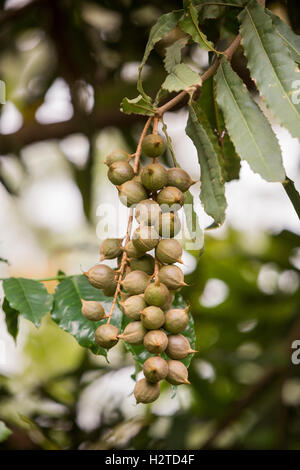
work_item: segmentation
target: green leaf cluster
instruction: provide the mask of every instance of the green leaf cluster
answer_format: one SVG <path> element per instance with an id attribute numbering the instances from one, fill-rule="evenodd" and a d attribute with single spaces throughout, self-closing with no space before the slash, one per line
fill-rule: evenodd
<path id="1" fill-rule="evenodd" d="M 161 15 L 152 28 L 140 68 L 140 73 L 137 87 L 141 95 L 134 100 L 125 99 L 122 103 L 122 110 L 146 115 L 159 113 L 159 101 L 166 98 L 168 93 L 184 92 L 190 95 L 188 124 L 185 133 L 192 139 L 197 151 L 201 174 L 200 199 L 205 211 L 214 219 L 212 227 L 220 226 L 224 221 L 226 208 L 225 183 L 239 178 L 240 160 L 246 160 L 253 171 L 269 182 L 288 182 L 282 160 L 281 149 L 271 126 L 269 119 L 258 104 L 253 94 L 231 66 L 231 54 L 224 53 L 224 48 L 215 45 L 207 33 L 207 19 L 217 21 L 222 18 L 224 25 L 219 27 L 219 42 L 225 41 L 228 46 L 234 38 L 230 32 L 240 33 L 242 50 L 247 59 L 247 67 L 258 91 L 272 114 L 276 117 L 280 124 L 288 129 L 292 135 L 300 140 L 300 101 L 299 97 L 300 77 L 298 65 L 300 61 L 300 38 L 291 28 L 272 12 L 262 6 L 258 0 L 251 0 L 247 2 L 243 0 L 208 2 L 201 0 L 188 0 L 183 2 L 183 9 Z M 167 45 L 164 50 L 163 64 L 167 74 L 156 95 L 155 104 L 152 109 L 151 99 L 143 90 L 141 72 L 151 53 L 160 41 L 164 41 Z M 186 50 L 191 47 L 197 47 L 209 53 L 210 65 L 214 67 L 213 76 L 205 76 L 205 81 L 185 60 Z M 300 197 L 290 197 L 291 192 L 287 192 L 298 214 L 300 208 Z"/>

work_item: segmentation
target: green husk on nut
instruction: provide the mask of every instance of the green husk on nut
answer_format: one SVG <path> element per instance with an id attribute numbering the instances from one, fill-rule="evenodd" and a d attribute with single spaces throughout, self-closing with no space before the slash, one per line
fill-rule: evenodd
<path id="1" fill-rule="evenodd" d="M 147 359 L 144 363 L 143 368 L 143 372 L 145 377 L 149 382 L 154 383 L 158 382 L 161 380 L 165 379 L 168 373 L 168 364 L 166 360 L 160 357 L 156 356 Z"/>
<path id="2" fill-rule="evenodd" d="M 160 262 L 167 264 L 172 264 L 178 262 L 182 263 L 181 257 L 182 255 L 182 248 L 180 244 L 177 240 L 173 239 L 163 239 L 165 240 L 160 240 L 156 248 L 156 256 Z"/>
<path id="3" fill-rule="evenodd" d="M 95 287 L 100 289 L 104 289 L 109 287 L 113 284 L 115 277 L 115 273 L 113 269 L 103 264 L 98 264 L 90 268 L 88 272 L 84 272 L 84 274 L 87 278 L 91 285 Z"/>
<path id="4" fill-rule="evenodd" d="M 182 192 L 177 188 L 173 186 L 166 186 L 166 187 L 162 189 L 159 193 L 157 197 L 157 201 L 161 207 L 162 211 L 165 212 L 170 211 L 174 212 L 180 209 L 182 206 L 184 202 L 184 197 Z"/>
<path id="5" fill-rule="evenodd" d="M 186 192 L 190 187 L 192 185 L 196 182 L 192 180 L 189 175 L 186 171 L 180 168 L 174 167 L 176 168 L 170 168 L 167 173 L 167 185 L 176 187 L 182 191 L 182 192 Z"/>
<path id="6" fill-rule="evenodd" d="M 157 329 L 161 328 L 164 324 L 165 320 L 165 316 L 163 310 L 158 307 L 154 306 L 148 306 L 141 311 L 141 320 L 144 327 L 150 330 Z"/>
<path id="7" fill-rule="evenodd" d="M 150 353 L 155 354 L 159 354 L 163 352 L 167 348 L 168 342 L 168 338 L 166 334 L 162 331 L 160 330 L 151 330 L 145 335 L 143 343 L 145 347 Z"/>
<path id="8" fill-rule="evenodd" d="M 125 277 L 121 283 L 123 287 L 128 293 L 132 295 L 141 294 L 144 292 L 148 285 L 150 281 L 150 276 L 145 273 L 146 272 L 140 271 L 130 271 Z"/>
<path id="9" fill-rule="evenodd" d="M 145 335 L 147 331 L 146 329 L 140 321 L 133 321 L 126 326 L 123 332 L 123 333 L 118 335 L 118 338 L 123 340 L 128 343 L 134 345 L 138 345 L 143 343 L 143 340 Z"/>
<path id="10" fill-rule="evenodd" d="M 122 302 L 119 302 L 119 303 L 124 314 L 128 317 L 133 320 L 140 320 L 140 316 L 141 312 L 147 305 L 144 299 L 144 295 L 142 294 L 138 294 L 140 295 L 134 295 L 129 297 Z"/>
<path id="11" fill-rule="evenodd" d="M 113 347 L 118 341 L 118 335 L 119 333 L 118 328 L 110 324 L 103 324 L 96 329 L 95 334 L 95 340 L 98 345 L 106 349 L 109 349 Z"/>
<path id="12" fill-rule="evenodd" d="M 148 225 L 152 225 L 158 220 L 159 214 L 160 216 L 161 210 L 159 204 L 155 201 L 151 199 L 147 199 L 142 201 L 136 206 L 135 210 L 135 214 L 136 220 L 141 224 Z"/>
<path id="13" fill-rule="evenodd" d="M 180 268 L 174 265 L 166 265 L 161 268 L 158 274 L 159 281 L 166 285 L 169 289 L 174 290 L 175 290 L 188 285 L 184 282 L 184 277 L 183 273 Z"/>
<path id="14" fill-rule="evenodd" d="M 169 383 L 173 385 L 190 384 L 189 380 L 188 379 L 188 371 L 185 365 L 181 362 L 177 360 L 169 360 L 167 364 L 168 364 L 168 375 L 167 373 L 166 379 Z"/>
<path id="15" fill-rule="evenodd" d="M 153 163 L 148 165 L 142 170 L 141 179 L 142 183 L 144 187 L 151 191 L 156 191 L 162 189 L 167 183 L 167 177 L 168 173 L 165 167 L 157 163 Z"/>
<path id="16" fill-rule="evenodd" d="M 133 234 L 132 240 L 134 245 L 137 250 L 146 252 L 151 250 L 157 246 L 159 240 L 159 236 L 155 230 L 152 226 L 148 226 L 140 225 L 135 231 Z"/>
<path id="17" fill-rule="evenodd" d="M 165 319 L 165 323 L 164 327 L 167 331 L 171 333 L 176 334 L 183 332 L 187 327 L 189 322 L 188 311 L 189 307 L 185 308 L 187 309 L 179 309 L 177 308 L 171 309 L 166 312 Z"/>
<path id="18" fill-rule="evenodd" d="M 137 181 L 133 179 L 128 181 L 117 187 L 119 192 L 119 196 L 120 200 L 125 206 L 130 207 L 133 205 L 137 204 L 141 201 L 147 198 L 147 193 L 145 189 L 142 184 Z"/>
<path id="19" fill-rule="evenodd" d="M 160 387 L 159 383 L 152 383 L 148 381 L 145 378 L 140 380 L 136 383 L 134 390 L 134 394 L 136 401 L 137 405 L 139 403 L 145 403 L 145 404 L 153 402 L 159 397 L 160 393 Z"/>
<path id="20" fill-rule="evenodd" d="M 191 350 L 190 344 L 187 338 L 181 334 L 178 334 L 174 335 L 172 334 L 168 336 L 168 344 L 166 350 L 166 354 L 172 359 L 179 360 L 183 359 L 189 355 L 190 354 L 198 352 L 192 349 Z"/>
<path id="21" fill-rule="evenodd" d="M 165 139 L 162 136 L 153 134 L 148 134 L 148 135 L 144 137 L 142 144 L 142 152 L 147 156 L 151 158 L 154 158 L 158 157 L 165 151 L 166 147 Z"/>
<path id="22" fill-rule="evenodd" d="M 161 307 L 163 311 L 166 311 L 170 309 L 174 300 L 175 296 L 170 290 L 168 294 L 168 295 L 165 299 L 164 303 Z"/>
<path id="23" fill-rule="evenodd" d="M 108 238 L 103 241 L 100 247 L 100 261 L 102 261 L 105 259 L 112 259 L 116 258 L 121 255 L 122 251 L 122 238 L 118 239 L 119 238 Z"/>
<path id="24" fill-rule="evenodd" d="M 177 235 L 180 231 L 181 229 L 181 225 L 180 220 L 177 214 L 172 212 L 164 212 L 166 213 L 161 213 L 158 220 L 154 223 L 154 227 L 161 237 L 166 238 L 173 237 Z"/>
<path id="25" fill-rule="evenodd" d="M 120 185 L 133 178 L 134 176 L 134 172 L 132 167 L 128 162 L 124 161 L 117 161 L 113 163 L 109 166 L 109 167 L 107 175 L 109 180 L 115 185 Z"/>
<path id="26" fill-rule="evenodd" d="M 82 313 L 85 318 L 91 321 L 97 321 L 95 322 L 102 320 L 105 316 L 105 311 L 103 307 L 100 302 L 94 301 L 89 301 L 82 299 L 81 298 L 82 306 Z"/>
<path id="27" fill-rule="evenodd" d="M 161 307 L 161 309 L 169 298 L 169 294 L 170 294 L 168 289 L 164 284 L 157 282 L 153 283 L 151 283 L 146 289 L 144 293 L 144 297 L 147 304 L 159 307 Z"/>
<path id="28" fill-rule="evenodd" d="M 126 253 L 129 258 L 139 258 L 143 256 L 144 256 L 145 252 L 143 251 L 138 250 L 133 243 L 131 239 L 125 246 L 123 249 Z"/>
<path id="29" fill-rule="evenodd" d="M 107 297 L 112 297 L 115 293 L 117 287 L 117 283 L 116 278 L 110 285 L 102 289 L 103 294 Z"/>
<path id="30" fill-rule="evenodd" d="M 130 157 L 130 155 L 126 152 L 124 150 L 119 150 L 119 149 L 112 151 L 106 158 L 104 162 L 104 163 L 109 166 L 114 163 L 118 161 L 129 161 Z"/>
<path id="31" fill-rule="evenodd" d="M 152 275 L 154 271 L 155 263 L 154 257 L 149 254 L 145 254 L 145 255 L 139 258 L 131 258 L 129 262 L 129 263 L 131 270 L 139 270 L 144 272 L 148 274 L 148 275 Z"/>

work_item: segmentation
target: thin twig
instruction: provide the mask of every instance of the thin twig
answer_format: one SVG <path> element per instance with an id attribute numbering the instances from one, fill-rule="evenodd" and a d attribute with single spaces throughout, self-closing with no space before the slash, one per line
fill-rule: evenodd
<path id="1" fill-rule="evenodd" d="M 117 300 L 117 299 L 121 289 L 121 284 L 125 268 L 126 268 L 127 262 L 128 260 L 126 251 L 124 251 L 122 257 L 121 263 L 120 265 L 118 278 L 117 285 L 109 314 L 107 318 L 107 322 L 109 325 Z M 130 211 L 127 228 L 125 242 L 125 247 L 129 240 L 130 240 L 130 236 L 132 227 L 133 219 L 133 210 L 131 207 Z"/>
<path id="2" fill-rule="evenodd" d="M 159 262 L 156 256 L 155 257 L 155 265 L 153 277 L 155 280 L 156 285 L 158 282 L 158 277 L 159 271 L 160 265 L 159 267 Z"/>
<path id="3" fill-rule="evenodd" d="M 136 174 L 139 173 L 138 172 L 140 156 L 141 156 L 142 144 L 142 142 L 144 138 L 147 133 L 149 127 L 153 119 L 153 116 L 150 116 L 147 120 L 140 138 L 138 144 L 135 155 L 134 163 L 134 167 L 133 167 L 135 175 Z"/>
<path id="4" fill-rule="evenodd" d="M 159 119 L 156 115 L 154 118 L 153 125 L 153 134 L 157 135 L 158 133 L 158 123 Z"/>
<path id="5" fill-rule="evenodd" d="M 126 269 L 128 258 L 126 251 L 124 251 L 121 261 L 120 267 L 118 271 L 118 277 L 117 286 L 114 295 L 109 315 L 107 317 L 107 323 L 109 324 L 111 320 L 112 316 L 117 300 L 119 294 L 121 290 L 121 284 L 125 269 Z M 153 119 L 153 116 L 150 116 L 146 122 L 138 143 L 137 148 L 135 154 L 134 165 L 133 169 L 136 176 L 138 173 L 140 159 L 142 146 L 142 142 L 146 134 Z M 131 208 L 130 211 L 127 228 L 125 241 L 124 246 L 129 242 L 131 234 L 133 219 L 133 208 Z"/>
<path id="6" fill-rule="evenodd" d="M 217 70 L 219 66 L 221 59 L 219 56 L 212 65 L 203 73 L 201 77 L 201 82 L 197 85 L 192 86 L 194 87 L 189 87 L 181 92 L 176 96 L 166 103 L 157 109 L 156 114 L 157 117 L 161 117 L 165 112 L 172 108 L 176 105 L 184 98 L 189 94 L 194 93 L 197 89 L 201 88 L 202 84 L 214 74 Z M 235 38 L 231 44 L 222 54 L 230 61 L 234 53 L 240 44 L 241 40 L 240 33 Z"/>

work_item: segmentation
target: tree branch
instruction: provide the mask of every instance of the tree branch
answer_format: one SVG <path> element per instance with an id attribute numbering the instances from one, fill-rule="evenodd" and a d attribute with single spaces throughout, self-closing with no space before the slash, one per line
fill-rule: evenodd
<path id="1" fill-rule="evenodd" d="M 174 107 L 176 105 L 191 92 L 193 92 L 200 88 L 204 82 L 212 76 L 216 72 L 218 68 L 220 63 L 221 57 L 218 57 L 213 63 L 201 76 L 201 83 L 192 87 L 189 87 L 181 92 L 176 96 L 166 103 L 157 109 L 157 116 L 160 117 L 167 111 Z M 225 55 L 228 60 L 230 60 L 240 44 L 241 40 L 241 36 L 238 34 L 228 48 L 224 51 L 223 51 L 222 55 Z"/>
<path id="2" fill-rule="evenodd" d="M 71 134 L 75 133 L 82 132 L 83 126 L 81 120 L 74 116 L 71 120 L 61 122 L 48 124 L 41 124 L 35 121 L 30 122 L 23 125 L 20 130 L 13 134 L 0 136 L 0 154 L 3 155 L 15 152 L 25 146 L 36 142 L 53 139 L 61 139 Z M 108 126 L 125 127 L 129 127 L 134 123 L 139 121 L 142 117 L 135 115 L 128 115 L 122 114 L 118 109 L 113 109 L 109 110 L 95 111 L 90 117 L 90 131 L 94 132 L 100 129 Z"/>
<path id="3" fill-rule="evenodd" d="M 233 422 L 237 420 L 242 413 L 260 394 L 278 378 L 282 369 L 274 368 L 266 372 L 264 376 L 253 386 L 245 397 L 237 403 L 235 407 L 230 411 L 228 415 L 219 422 L 214 432 L 213 433 L 202 446 L 201 449 L 202 450 L 211 448 L 216 440 L 224 430 L 230 426 Z"/>

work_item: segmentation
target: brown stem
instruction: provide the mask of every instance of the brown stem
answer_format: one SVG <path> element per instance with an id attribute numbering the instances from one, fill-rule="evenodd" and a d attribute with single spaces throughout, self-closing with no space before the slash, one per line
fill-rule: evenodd
<path id="1" fill-rule="evenodd" d="M 127 263 L 127 254 L 124 250 L 122 257 L 121 263 L 120 265 L 118 278 L 117 285 L 113 300 L 111 307 L 110 312 L 107 318 L 107 322 L 109 325 L 117 300 L 117 299 L 121 289 L 121 283 L 123 276 Z M 133 221 L 133 210 L 131 207 L 130 212 L 127 228 L 125 241 L 125 245 L 127 244 L 130 239 L 131 230 Z"/>
<path id="2" fill-rule="evenodd" d="M 219 56 L 212 65 L 202 74 L 201 79 L 201 83 L 192 87 L 189 87 L 181 92 L 176 96 L 172 99 L 157 109 L 156 116 L 160 117 L 167 111 L 172 108 L 176 105 L 185 97 L 190 93 L 194 93 L 197 89 L 201 88 L 202 84 L 216 72 L 219 66 L 221 58 Z M 241 40 L 240 33 L 235 38 L 231 44 L 222 54 L 230 61 L 234 53 L 240 44 Z"/>
<path id="3" fill-rule="evenodd" d="M 156 285 L 159 281 L 158 280 L 158 276 L 160 267 L 158 259 L 157 259 L 155 255 L 155 265 L 153 277 L 154 277 L 155 283 Z"/>
<path id="4" fill-rule="evenodd" d="M 142 133 L 139 140 L 135 155 L 134 164 L 134 173 L 137 174 L 138 172 L 140 156 L 141 156 L 142 144 L 142 142 L 144 138 L 147 133 L 149 127 L 152 121 L 153 117 L 154 116 L 150 116 L 146 122 Z"/>
<path id="5" fill-rule="evenodd" d="M 153 126 L 153 134 L 157 135 L 158 133 L 158 123 L 159 119 L 158 117 L 154 117 Z"/>
<path id="6" fill-rule="evenodd" d="M 241 40 L 241 36 L 239 33 L 234 40 L 228 48 L 224 51 L 224 55 L 226 56 L 227 60 L 229 60 L 230 61 L 234 53 L 240 44 Z"/>
<path id="7" fill-rule="evenodd" d="M 164 113 L 175 106 L 176 105 L 191 91 L 192 91 L 192 88 L 186 88 L 188 89 L 184 90 L 181 92 L 179 94 L 169 101 L 162 106 L 157 109 L 156 114 L 159 117 L 163 116 Z"/>
<path id="8" fill-rule="evenodd" d="M 117 286 L 114 295 L 109 315 L 107 317 L 107 323 L 109 324 L 111 320 L 112 316 L 117 300 L 119 294 L 121 290 L 121 285 L 122 279 L 127 265 L 128 259 L 127 254 L 124 250 L 122 257 L 120 267 L 118 271 L 118 277 Z M 146 122 L 138 143 L 135 155 L 134 164 L 134 173 L 136 174 L 138 173 L 140 157 L 141 155 L 142 142 L 146 134 L 153 119 L 153 116 L 150 116 Z M 130 239 L 133 221 L 133 208 L 131 208 L 130 211 L 127 228 L 125 241 L 124 245 L 125 247 Z"/>

